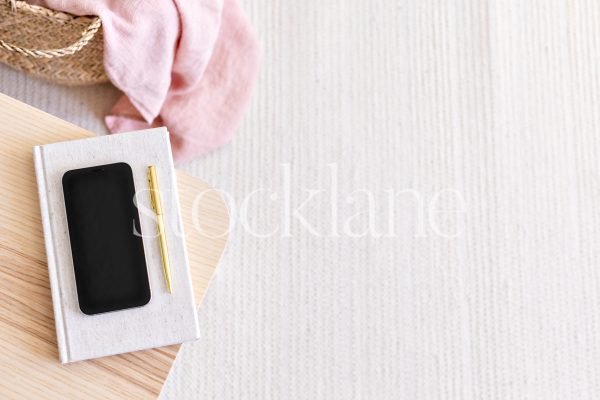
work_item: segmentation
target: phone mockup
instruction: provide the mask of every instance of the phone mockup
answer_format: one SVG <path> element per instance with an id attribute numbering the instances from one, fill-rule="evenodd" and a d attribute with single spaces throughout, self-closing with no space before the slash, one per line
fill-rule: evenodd
<path id="1" fill-rule="evenodd" d="M 134 202 L 135 190 L 132 169 L 127 163 L 121 162 L 67 171 L 63 176 L 62 181 L 79 307 L 83 313 L 91 315 L 143 306 L 151 300 L 151 294 L 142 237 L 138 210 Z"/>

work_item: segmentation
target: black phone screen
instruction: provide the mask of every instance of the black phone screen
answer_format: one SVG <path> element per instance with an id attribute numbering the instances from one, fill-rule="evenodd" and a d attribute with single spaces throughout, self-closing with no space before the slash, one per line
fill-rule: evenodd
<path id="1" fill-rule="evenodd" d="M 135 189 L 131 167 L 124 162 L 67 171 L 63 176 L 62 180 L 79 306 L 82 312 L 89 315 L 141 306 L 149 302 L 151 296 L 138 211 L 134 203 Z"/>

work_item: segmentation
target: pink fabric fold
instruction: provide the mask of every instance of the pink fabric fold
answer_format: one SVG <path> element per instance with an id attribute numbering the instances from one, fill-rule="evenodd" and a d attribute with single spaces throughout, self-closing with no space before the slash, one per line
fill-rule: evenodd
<path id="1" fill-rule="evenodd" d="M 106 124 L 112 133 L 166 125 L 170 132 L 175 161 L 182 162 L 206 153 L 228 142 L 239 124 L 250 99 L 250 95 L 258 74 L 259 54 L 258 44 L 249 24 L 236 0 L 163 1 L 157 0 L 46 0 L 37 3 L 50 8 L 78 15 L 98 15 L 102 18 L 104 37 L 104 64 L 109 80 L 125 94 L 106 117 Z"/>

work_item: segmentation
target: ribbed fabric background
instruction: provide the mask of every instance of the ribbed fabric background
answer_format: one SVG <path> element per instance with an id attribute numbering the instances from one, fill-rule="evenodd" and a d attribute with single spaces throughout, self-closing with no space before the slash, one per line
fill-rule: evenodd
<path id="1" fill-rule="evenodd" d="M 288 164 L 293 209 L 310 196 L 305 189 L 332 189 L 329 163 L 337 164 L 339 221 L 367 207 L 369 197 L 361 192 L 346 200 L 354 190 L 365 189 L 372 191 L 377 231 L 389 226 L 387 189 L 416 191 L 408 197 L 399 196 L 394 215 L 395 237 L 317 237 L 294 220 L 287 238 L 280 233 L 265 239 L 251 235 L 241 224 L 235 225 L 227 252 L 200 309 L 202 339 L 184 347 L 163 390 L 163 398 L 342 399 L 594 399 L 600 392 L 600 207 L 600 40 L 600 3 L 592 0 L 513 0 L 285 1 L 245 0 L 244 7 L 258 33 L 264 53 L 261 77 L 244 124 L 231 144 L 201 160 L 185 165 L 184 169 L 233 194 L 238 212 L 246 195 L 259 188 L 274 189 L 277 199 L 262 191 L 246 202 L 248 224 L 259 233 L 285 227 L 285 189 Z M 92 130 L 103 131 L 101 118 L 118 96 L 112 88 L 64 89 L 35 82 L 3 67 L 0 71 L 1 91 Z M 333 217 L 327 194 L 318 193 L 300 212 L 317 229 L 328 230 Z M 462 213 L 419 216 L 412 197 L 417 192 L 428 204 L 444 189 L 456 190 L 465 204 L 442 195 L 437 208 L 464 209 Z M 440 238 L 428 218 L 441 218 L 440 229 L 459 231 L 457 238 Z M 353 220 L 353 230 L 363 229 L 368 222 L 363 215 Z"/>

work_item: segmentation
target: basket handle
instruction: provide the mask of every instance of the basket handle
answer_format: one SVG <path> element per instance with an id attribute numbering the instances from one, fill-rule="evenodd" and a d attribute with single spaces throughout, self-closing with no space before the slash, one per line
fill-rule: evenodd
<path id="1" fill-rule="evenodd" d="M 30 49 L 18 46 L 4 41 L 0 39 L 0 47 L 8 51 L 18 53 L 25 56 L 37 58 L 50 58 L 61 57 L 71 55 L 79 51 L 91 41 L 101 26 L 101 21 L 99 17 L 95 17 L 87 28 L 81 33 L 81 37 L 77 41 L 66 47 L 55 49 Z M 53 11 L 37 6 L 28 4 L 24 1 L 7 0 L 12 10 L 15 11 L 22 8 L 37 14 L 43 14 L 47 16 L 57 16 L 63 20 L 73 19 L 73 17 L 66 14 Z"/>

